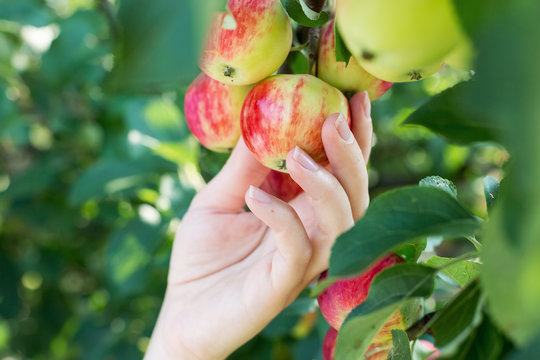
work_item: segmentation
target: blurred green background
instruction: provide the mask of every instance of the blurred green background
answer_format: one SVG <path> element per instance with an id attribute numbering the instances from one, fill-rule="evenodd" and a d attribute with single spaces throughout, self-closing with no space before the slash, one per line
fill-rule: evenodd
<path id="1" fill-rule="evenodd" d="M 196 191 L 220 169 L 226 157 L 202 150 L 187 128 L 183 115 L 183 94 L 197 73 L 197 55 L 209 11 L 223 7 L 224 1 L 170 0 L 0 0 L 0 359 L 135 359 L 143 356 L 160 307 L 166 283 L 169 255 L 174 232 Z M 502 178 L 501 167 L 509 155 L 498 145 L 485 143 L 463 146 L 452 144 L 423 128 L 400 125 L 405 118 L 435 94 L 469 77 L 468 73 L 447 68 L 422 82 L 396 85 L 373 105 L 376 140 L 369 171 L 372 197 L 393 187 L 416 183 L 425 176 L 440 175 L 456 182 L 461 200 L 479 216 L 486 216 L 482 179 L 487 175 Z M 255 339 L 234 354 L 232 359 L 320 359 L 321 340 L 327 326 L 317 313 L 313 299 L 302 296 Z M 456 241 L 448 248 L 439 248 L 439 254 L 450 256 L 469 244 Z"/>

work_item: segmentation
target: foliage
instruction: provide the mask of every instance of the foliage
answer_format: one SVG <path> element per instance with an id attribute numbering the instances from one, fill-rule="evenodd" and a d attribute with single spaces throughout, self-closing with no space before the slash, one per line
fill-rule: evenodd
<path id="1" fill-rule="evenodd" d="M 197 74 L 197 56 L 210 12 L 224 7 L 225 0 L 184 1 L 0 0 L 0 356 L 30 359 L 110 359 L 141 358 L 148 343 L 164 292 L 170 251 L 175 230 L 196 191 L 219 171 L 227 156 L 201 149 L 187 129 L 183 115 L 183 97 L 188 84 Z M 540 109 L 538 103 L 540 49 L 530 44 L 539 30 L 540 4 L 531 1 L 497 2 L 455 0 L 460 16 L 478 51 L 474 75 L 448 67 L 421 82 L 398 84 L 372 105 L 376 138 L 369 169 L 372 204 L 365 217 L 337 241 L 331 257 L 330 276 L 358 274 L 384 253 L 401 248 L 400 254 L 408 252 L 408 263 L 388 269 L 375 278 L 368 300 L 352 312 L 338 338 L 337 352 L 351 357 L 353 346 L 367 347 L 369 336 L 408 298 L 423 299 L 424 313 L 439 312 L 423 325 L 421 338 L 433 335 L 445 358 L 473 359 L 526 358 L 537 355 L 540 318 L 540 248 L 539 241 L 540 192 L 536 182 L 540 175 L 540 166 L 533 155 L 540 153 Z M 311 292 L 307 290 L 257 337 L 233 354 L 230 359 L 320 359 L 321 342 L 328 326 L 317 311 Z M 295 25 L 318 26 L 327 21 L 330 11 L 318 15 L 307 11 L 302 1 L 283 1 Z M 307 51 L 297 38 L 288 61 L 293 73 L 307 72 Z M 407 356 L 407 333 L 395 332 L 393 355 Z M 417 182 L 433 174 L 449 180 L 441 190 L 438 178 Z M 350 55 L 341 42 L 339 58 L 347 62 Z"/>

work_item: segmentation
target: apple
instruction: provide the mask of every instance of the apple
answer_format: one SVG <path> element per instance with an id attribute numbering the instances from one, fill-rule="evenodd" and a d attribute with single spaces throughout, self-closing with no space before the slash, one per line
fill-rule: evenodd
<path id="1" fill-rule="evenodd" d="M 434 346 L 434 344 L 429 341 L 421 339 L 417 341 L 415 349 L 415 354 L 418 350 L 423 356 L 429 355 L 426 360 L 433 360 L 437 359 L 440 355 L 440 350 Z"/>
<path id="2" fill-rule="evenodd" d="M 229 12 L 218 13 L 213 19 L 201 56 L 199 64 L 203 72 L 216 80 L 228 84 L 240 85 L 253 84 L 265 78 L 275 72 L 283 63 L 287 57 L 292 43 L 292 28 L 288 17 L 279 0 L 228 0 Z"/>
<path id="3" fill-rule="evenodd" d="M 468 70 L 472 69 L 475 57 L 475 51 L 471 39 L 465 38 L 460 41 L 456 47 L 445 59 L 445 63 L 451 67 L 464 70 Z"/>
<path id="4" fill-rule="evenodd" d="M 404 261 L 399 256 L 394 254 L 390 254 L 379 260 L 364 272 L 354 277 L 338 280 L 328 287 L 319 295 L 317 299 L 322 315 L 333 328 L 339 330 L 348 314 L 356 307 L 365 301 L 368 295 L 371 283 L 374 277 L 381 271 L 386 268 Z M 399 309 L 390 319 L 396 327 L 392 328 L 404 328 L 404 320 Z M 385 333 L 380 333 L 374 341 L 378 343 L 386 341 L 391 338 L 390 329 Z M 326 272 L 321 275 L 320 280 L 326 278 L 327 274 Z"/>
<path id="5" fill-rule="evenodd" d="M 330 327 L 327 332 L 324 338 L 322 348 L 323 360 L 335 360 L 335 351 L 338 333 L 337 329 Z M 364 358 L 364 354 L 363 356 L 357 360 L 386 360 L 388 353 L 392 346 L 390 341 L 388 344 L 381 345 L 377 344 L 370 345 L 368 349 L 365 354 L 368 358 Z"/>
<path id="6" fill-rule="evenodd" d="M 290 201 L 298 195 L 303 190 L 288 174 L 273 170 L 271 170 L 264 180 L 260 187 L 264 191 L 286 202 Z"/>
<path id="7" fill-rule="evenodd" d="M 446 56 L 452 51 L 464 36 L 454 8 L 452 0 L 347 0 L 337 1 L 336 14 L 337 27 L 347 47 L 366 71 L 383 80 L 397 82 L 420 80 L 439 70 Z"/>
<path id="8" fill-rule="evenodd" d="M 210 149 L 217 152 L 230 152 L 237 142 L 241 134 L 240 125 L 240 118 L 242 106 L 251 86 L 233 86 L 224 84 L 212 79 L 202 72 L 191 84 L 186 92 L 184 104 L 184 111 L 187 124 L 193 134 L 201 144 Z"/>
<path id="9" fill-rule="evenodd" d="M 351 117 L 347 99 L 339 90 L 312 75 L 304 74 L 300 75 L 276 75 L 268 78 L 255 85 L 248 94 L 244 102 L 241 115 L 241 128 L 243 137 L 247 146 L 261 163 L 269 168 L 286 173 L 286 157 L 288 152 L 298 146 L 308 153 L 313 159 L 323 165 L 328 163 L 321 138 L 322 124 L 329 115 L 340 112 L 345 116 L 346 120 L 350 125 Z"/>
<path id="10" fill-rule="evenodd" d="M 324 81 L 333 86 L 343 91 L 352 91 L 356 92 L 367 91 L 371 101 L 373 101 L 385 93 L 392 85 L 392 83 L 377 78 L 369 73 L 360 66 L 353 56 L 346 66 L 346 62 L 337 62 L 335 54 L 335 43 L 334 20 L 330 20 L 321 30 L 319 45 L 318 60 L 317 64 L 318 68 L 317 76 Z"/>

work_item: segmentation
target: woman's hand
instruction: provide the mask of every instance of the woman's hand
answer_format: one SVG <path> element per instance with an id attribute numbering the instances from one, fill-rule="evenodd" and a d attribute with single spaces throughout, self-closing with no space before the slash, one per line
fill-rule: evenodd
<path id="1" fill-rule="evenodd" d="M 299 148 L 292 149 L 287 158 L 287 167 L 291 177 L 305 190 L 288 204 L 258 189 L 269 170 L 258 163 L 241 139 L 220 173 L 195 197 L 178 230 L 173 248 L 167 289 L 163 305 L 146 355 L 146 359 L 223 359 L 262 330 L 266 325 L 297 297 L 299 293 L 323 271 L 327 269 L 331 248 L 336 238 L 351 227 L 364 213 L 369 203 L 367 170 L 366 165 L 371 147 L 372 129 L 369 99 L 366 92 L 355 95 L 350 102 L 352 117 L 352 133 L 340 113 L 330 116 L 323 125 L 322 136 L 326 153 L 330 163 L 329 168 L 321 167 Z M 246 204 L 252 212 L 243 211 Z"/>

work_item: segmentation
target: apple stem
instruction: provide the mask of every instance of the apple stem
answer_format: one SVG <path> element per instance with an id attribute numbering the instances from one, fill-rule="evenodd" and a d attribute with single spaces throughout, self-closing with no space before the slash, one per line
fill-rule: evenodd
<path id="1" fill-rule="evenodd" d="M 319 45 L 320 27 L 311 27 L 307 29 L 308 35 L 308 70 L 309 74 L 316 76 L 317 74 L 317 60 Z M 312 10 L 318 13 L 322 11 L 325 5 L 326 0 L 305 0 L 305 4 Z"/>

